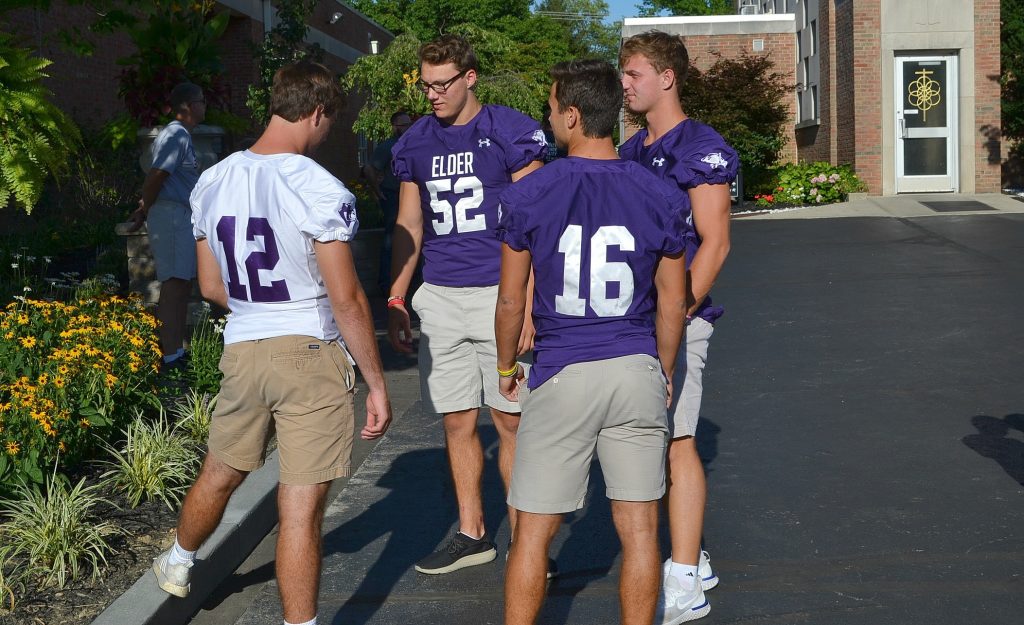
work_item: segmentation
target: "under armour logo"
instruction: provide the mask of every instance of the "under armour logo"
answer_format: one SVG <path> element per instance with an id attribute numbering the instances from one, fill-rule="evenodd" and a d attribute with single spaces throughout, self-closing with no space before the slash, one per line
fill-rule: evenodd
<path id="1" fill-rule="evenodd" d="M 346 223 L 347 224 L 351 224 L 353 220 L 354 211 L 354 207 L 352 203 L 347 202 L 342 204 L 339 210 L 339 214 Z"/>
<path id="2" fill-rule="evenodd" d="M 655 166 L 660 167 L 664 166 L 665 158 L 661 157 L 657 158 L 653 158 L 651 163 Z"/>
<path id="3" fill-rule="evenodd" d="M 488 147 L 492 144 L 489 138 L 478 139 L 478 147 Z"/>
<path id="4" fill-rule="evenodd" d="M 701 159 L 701 162 L 708 163 L 713 170 L 719 167 L 728 167 L 728 161 L 723 158 L 721 153 L 711 153 Z"/>
<path id="5" fill-rule="evenodd" d="M 547 146 L 547 140 L 545 135 L 543 131 L 538 129 L 532 134 L 532 139 L 542 146 Z"/>

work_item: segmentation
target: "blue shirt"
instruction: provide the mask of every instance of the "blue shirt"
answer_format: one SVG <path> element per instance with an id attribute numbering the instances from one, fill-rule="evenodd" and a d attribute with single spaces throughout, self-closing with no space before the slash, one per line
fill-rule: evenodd
<path id="1" fill-rule="evenodd" d="M 150 168 L 157 168 L 170 174 L 159 191 L 157 199 L 178 202 L 187 206 L 190 195 L 198 180 L 200 172 L 189 131 L 178 121 L 173 121 L 160 131 L 153 144 L 153 160 Z"/>

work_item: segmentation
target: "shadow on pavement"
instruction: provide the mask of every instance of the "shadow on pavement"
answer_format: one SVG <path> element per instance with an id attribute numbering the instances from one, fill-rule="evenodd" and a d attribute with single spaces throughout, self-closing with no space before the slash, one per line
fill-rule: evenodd
<path id="1" fill-rule="evenodd" d="M 372 552 L 371 543 L 383 538 L 385 543 L 368 567 L 359 584 L 350 597 L 327 622 L 350 625 L 369 622 L 381 608 L 403 576 L 422 558 L 444 543 L 454 530 L 453 523 L 457 516 L 457 508 L 445 448 L 410 450 L 397 457 L 377 483 L 377 487 L 389 489 L 385 496 L 373 503 L 357 516 L 325 535 L 323 546 L 324 554 Z M 484 451 L 483 497 L 488 533 L 492 539 L 507 515 L 497 462 L 497 432 L 486 415 L 480 419 L 479 433 Z M 499 557 L 504 558 L 504 550 L 499 542 Z"/>
<path id="2" fill-rule="evenodd" d="M 977 415 L 971 418 L 972 425 L 977 428 L 978 433 L 963 437 L 962 442 L 968 447 L 982 456 L 995 460 L 1005 472 L 1024 487 L 1024 442 L 1016 438 L 1011 438 L 1011 429 L 1024 433 L 1024 414 L 1014 413 L 1006 416 L 1002 419 L 986 415 Z"/>

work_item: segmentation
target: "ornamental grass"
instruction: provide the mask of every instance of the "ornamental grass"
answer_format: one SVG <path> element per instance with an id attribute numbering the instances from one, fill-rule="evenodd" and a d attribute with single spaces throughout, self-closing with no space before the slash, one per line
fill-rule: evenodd
<path id="1" fill-rule="evenodd" d="M 112 296 L 78 300 L 68 303 L 18 297 L 0 313 L 0 490 L 22 482 L 44 483 L 43 468 L 56 466 L 64 473 L 89 457 L 100 440 L 112 440 L 131 421 L 138 406 L 154 404 L 160 352 L 156 337 L 157 322 L 144 308 L 141 298 Z"/>

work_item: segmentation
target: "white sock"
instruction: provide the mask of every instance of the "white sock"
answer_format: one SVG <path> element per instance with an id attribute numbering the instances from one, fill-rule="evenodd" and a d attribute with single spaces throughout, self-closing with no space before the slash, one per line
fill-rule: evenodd
<path id="1" fill-rule="evenodd" d="M 317 618 L 316 616 L 311 620 L 307 621 L 303 623 L 290 623 L 286 620 L 284 621 L 284 625 L 317 625 Z"/>
<path id="2" fill-rule="evenodd" d="M 697 566 L 680 564 L 673 561 L 670 566 L 669 574 L 678 580 L 683 589 L 692 589 L 695 585 L 698 579 Z"/>
<path id="3" fill-rule="evenodd" d="M 176 538 L 174 544 L 170 551 L 167 561 L 169 565 L 179 565 L 194 562 L 196 552 L 184 550 L 180 545 Z"/>
<path id="4" fill-rule="evenodd" d="M 467 533 L 460 530 L 459 533 L 464 534 L 462 535 L 466 536 L 475 541 L 480 541 L 483 537 L 483 535 L 476 537 L 473 536 Z M 299 624 L 302 625 L 306 625 L 304 624 Z"/>

